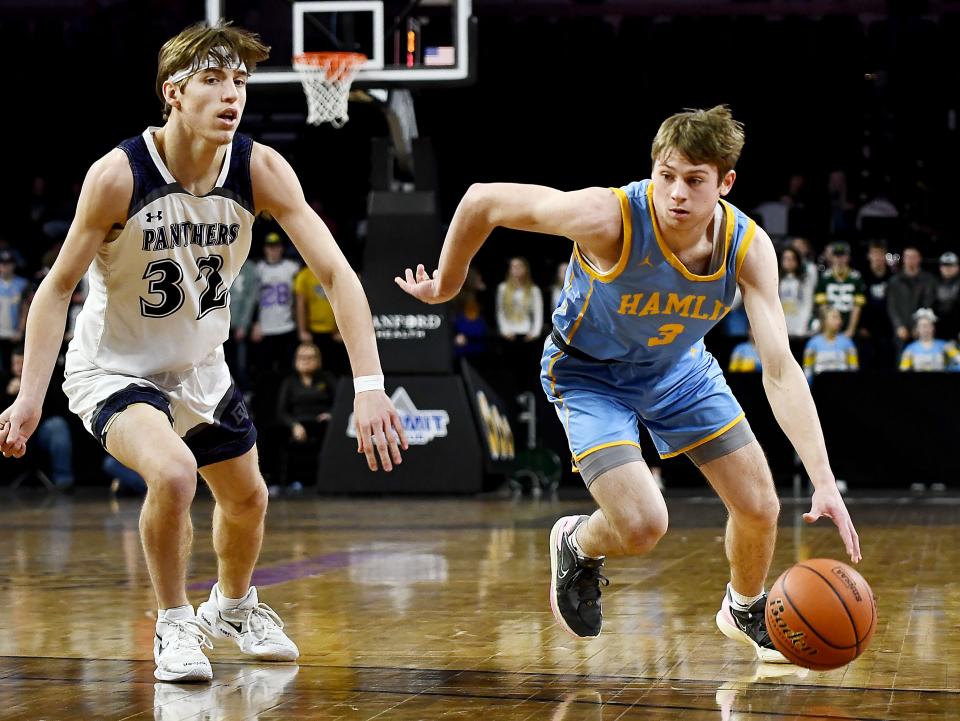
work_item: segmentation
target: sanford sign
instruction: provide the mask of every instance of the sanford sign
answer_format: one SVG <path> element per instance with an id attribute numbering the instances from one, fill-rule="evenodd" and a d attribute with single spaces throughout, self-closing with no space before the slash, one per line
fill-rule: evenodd
<path id="1" fill-rule="evenodd" d="M 443 321 L 442 316 L 435 314 L 374 314 L 372 318 L 377 338 L 387 340 L 421 339 L 426 337 L 427 331 L 437 331 L 441 326 Z"/>

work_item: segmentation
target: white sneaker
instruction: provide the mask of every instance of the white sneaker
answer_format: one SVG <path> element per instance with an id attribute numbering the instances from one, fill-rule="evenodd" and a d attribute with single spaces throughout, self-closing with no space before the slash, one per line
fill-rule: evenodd
<path id="1" fill-rule="evenodd" d="M 212 648 L 212 644 L 204 627 L 194 618 L 188 619 L 166 619 L 158 622 L 154 642 L 154 656 L 156 664 L 155 676 L 157 680 L 170 682 L 208 681 L 212 680 L 212 669 L 209 661 L 202 651 L 203 647 Z"/>
<path id="2" fill-rule="evenodd" d="M 292 640 L 283 632 L 284 624 L 276 613 L 267 605 L 259 602 L 256 588 L 252 586 L 239 607 L 222 611 L 219 604 L 219 587 L 215 584 L 208 599 L 197 608 L 197 618 L 208 630 L 213 638 L 229 638 L 234 640 L 242 653 L 264 661 L 293 661 L 299 657 L 299 650 Z"/>

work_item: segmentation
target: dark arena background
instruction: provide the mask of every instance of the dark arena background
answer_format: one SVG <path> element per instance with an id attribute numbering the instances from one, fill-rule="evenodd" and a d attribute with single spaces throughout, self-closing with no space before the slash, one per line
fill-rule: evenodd
<path id="1" fill-rule="evenodd" d="M 327 224 L 369 298 L 386 385 L 411 444 L 392 473 L 372 473 L 355 449 L 353 374 L 327 298 L 277 221 L 260 214 L 244 274 L 230 290 L 231 329 L 225 356 L 257 430 L 260 466 L 269 494 L 265 540 L 253 581 L 301 649 L 297 664 L 248 663 L 232 644 L 215 642 L 212 683 L 156 683 L 151 649 L 157 610 L 137 528 L 146 482 L 106 452 L 68 408 L 63 390 L 64 358 L 89 283 L 77 287 L 38 430 L 21 458 L 0 458 L 0 719 L 471 719 L 577 721 L 652 719 L 929 721 L 960 718 L 960 550 L 960 234 L 955 197 L 960 156 L 960 2 L 953 0 L 382 0 L 304 3 L 287 0 L 0 0 L 0 34 L 9 69 L 0 119 L 4 143 L 0 195 L 0 411 L 13 404 L 20 387 L 24 326 L 34 294 L 64 245 L 87 169 L 120 142 L 164 123 L 155 86 L 160 45 L 194 22 L 223 18 L 259 34 L 272 53 L 251 78 L 239 131 L 280 152 L 296 171 L 309 204 Z M 573 246 L 566 238 L 496 228 L 474 260 L 463 291 L 448 304 L 424 305 L 404 294 L 392 279 L 421 262 L 432 272 L 457 203 L 474 183 L 529 183 L 566 190 L 620 186 L 651 177 L 651 141 L 665 117 L 722 103 L 744 124 L 746 139 L 729 201 L 763 226 L 776 247 L 792 352 L 808 376 L 837 484 L 861 538 L 861 571 L 877 596 L 878 626 L 869 648 L 849 666 L 826 672 L 758 662 L 751 650 L 723 638 L 713 622 L 729 570 L 724 554 L 725 506 L 687 457 L 660 459 L 642 426 L 641 445 L 669 511 L 669 531 L 647 555 L 607 559 L 603 633 L 591 642 L 569 638 L 550 611 L 550 530 L 558 517 L 597 509 L 573 465 L 563 426 L 541 388 L 539 362 Z M 850 561 L 830 518 L 804 523 L 814 487 L 770 408 L 743 304 L 739 302 L 705 338 L 766 454 L 780 501 L 778 540 L 766 589 L 789 567 L 810 557 Z M 351 86 L 342 127 L 309 124 L 306 94 L 290 58 L 298 51 L 359 51 L 369 58 Z M 192 509 L 195 534 L 187 581 L 190 603 L 201 603 L 218 577 L 211 539 L 212 494 L 199 479 Z M 309 418 L 304 417 L 294 359 L 317 350 Z M 844 352 L 832 351 L 831 308 L 839 310 Z M 507 294 L 526 302 L 518 335 Z"/>

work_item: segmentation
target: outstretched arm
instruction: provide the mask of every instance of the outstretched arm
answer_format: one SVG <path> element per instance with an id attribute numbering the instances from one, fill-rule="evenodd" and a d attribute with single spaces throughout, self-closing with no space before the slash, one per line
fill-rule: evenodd
<path id="1" fill-rule="evenodd" d="M 515 229 L 565 237 L 576 242 L 589 259 L 596 261 L 601 267 L 615 264 L 622 248 L 622 221 L 620 201 L 611 189 L 598 187 L 566 192 L 543 186 L 505 183 L 473 184 L 461 200 L 449 227 L 441 253 L 438 267 L 431 277 L 422 264 L 415 271 L 407 268 L 404 278 L 396 277 L 396 281 L 405 291 L 423 301 L 432 304 L 445 302 L 456 296 L 462 286 L 472 259 L 494 228 L 499 226 Z"/>
<path id="2" fill-rule="evenodd" d="M 382 376 L 375 335 L 369 306 L 359 279 L 346 260 L 325 224 L 305 200 L 299 181 L 289 163 L 271 148 L 256 143 L 251 160 L 251 172 L 256 210 L 269 211 L 281 225 L 321 284 L 332 304 L 338 327 L 346 345 L 354 376 Z M 368 390 L 356 393 L 354 418 L 358 439 L 358 452 L 365 453 L 370 470 L 377 470 L 376 448 L 385 471 L 392 470 L 392 464 L 401 462 L 398 444 L 406 450 L 407 442 L 398 413 L 382 390 Z"/>
<path id="3" fill-rule="evenodd" d="M 831 469 L 817 412 L 805 377 L 790 350 L 785 321 L 778 295 L 778 277 L 776 253 L 768 236 L 759 227 L 743 263 L 739 280 L 745 307 L 761 359 L 764 388 L 777 421 L 797 451 L 815 488 L 811 511 L 803 517 L 810 524 L 822 516 L 830 517 L 837 526 L 851 560 L 856 563 L 861 557 L 858 535 L 839 492 Z"/>
<path id="4" fill-rule="evenodd" d="M 25 356 L 20 391 L 14 403 L 0 414 L 0 449 L 4 456 L 23 456 L 27 441 L 39 423 L 42 405 L 62 342 L 72 294 L 104 241 L 113 228 L 124 224 L 133 188 L 133 179 L 129 164 L 123 151 L 115 149 L 92 165 L 84 181 L 78 201 L 77 211 L 62 248 L 53 266 L 41 283 L 33 299 L 26 322 Z"/>

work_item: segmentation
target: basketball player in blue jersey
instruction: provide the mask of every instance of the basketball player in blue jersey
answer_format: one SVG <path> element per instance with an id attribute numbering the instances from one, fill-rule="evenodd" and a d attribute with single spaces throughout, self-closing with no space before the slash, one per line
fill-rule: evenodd
<path id="1" fill-rule="evenodd" d="M 231 638 L 243 653 L 257 660 L 294 660 L 300 654 L 276 613 L 260 600 L 250 580 L 261 548 L 268 493 L 258 467 L 255 429 L 224 360 L 222 345 L 229 333 L 228 291 L 248 254 L 255 214 L 267 210 L 280 223 L 329 294 L 355 373 L 355 416 L 360 448 L 371 470 L 391 470 L 406 443 L 399 417 L 386 395 L 369 308 L 362 287 L 323 222 L 306 202 L 294 170 L 278 153 L 236 132 L 245 104 L 247 75 L 269 52 L 254 34 L 222 24 L 191 26 L 160 49 L 157 88 L 167 122 L 125 142 L 93 164 L 84 181 L 75 218 L 56 262 L 40 286 L 28 317 L 22 388 L 14 403 L 0 414 L 0 448 L 5 456 L 22 456 L 39 420 L 42 402 L 59 349 L 72 290 L 89 267 L 90 291 L 68 350 L 64 386 L 72 409 L 111 455 L 146 479 L 148 490 L 140 520 L 141 539 L 159 608 L 154 645 L 155 677 L 162 681 L 209 681 L 213 671 L 202 650 L 212 639 Z M 219 580 L 195 613 L 186 596 L 185 579 L 192 534 L 190 510 L 199 471 L 215 497 L 213 532 Z"/>
<path id="2" fill-rule="evenodd" d="M 457 295 L 471 260 L 493 229 L 501 226 L 573 239 L 573 257 L 541 362 L 541 381 L 565 428 L 574 461 L 600 509 L 591 515 L 560 518 L 550 534 L 552 611 L 561 626 L 576 637 L 594 637 L 601 631 L 601 570 L 605 557 L 649 553 L 668 529 L 667 507 L 639 451 L 638 421 L 648 429 L 661 458 L 685 454 L 698 465 L 729 511 L 725 546 L 732 573 L 716 621 L 724 635 L 753 647 L 763 661 L 786 661 L 771 643 L 764 621 L 765 582 L 774 549 L 779 503 L 766 460 L 715 359 L 704 348 L 703 335 L 728 312 L 739 284 L 762 363 L 764 385 L 776 418 L 801 457 L 815 487 L 807 523 L 826 515 L 835 522 L 852 561 L 860 561 L 859 540 L 832 475 L 817 415 L 804 375 L 791 354 L 778 291 L 777 257 L 770 239 L 754 222 L 725 200 L 737 176 L 733 169 L 743 145 L 743 128 L 723 106 L 677 114 L 664 121 L 652 145 L 653 178 L 618 188 L 590 188 L 567 193 L 541 186 L 496 183 L 472 186 L 458 205 L 432 278 L 421 265 L 396 281 L 405 291 L 427 303 L 442 303 Z"/>

